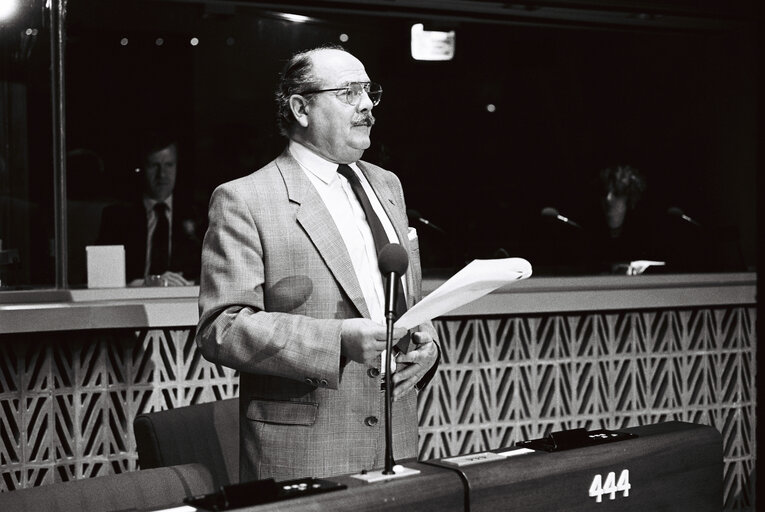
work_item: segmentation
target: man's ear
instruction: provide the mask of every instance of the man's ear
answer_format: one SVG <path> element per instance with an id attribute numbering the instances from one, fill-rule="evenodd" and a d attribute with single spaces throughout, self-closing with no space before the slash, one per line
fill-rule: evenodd
<path id="1" fill-rule="evenodd" d="M 309 122 L 308 117 L 309 103 L 306 98 L 297 94 L 293 94 L 289 100 L 289 105 L 293 115 L 299 125 L 304 128 L 308 127 Z"/>

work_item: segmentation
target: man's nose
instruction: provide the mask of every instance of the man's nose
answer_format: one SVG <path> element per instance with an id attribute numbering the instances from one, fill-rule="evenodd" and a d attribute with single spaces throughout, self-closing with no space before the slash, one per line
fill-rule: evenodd
<path id="1" fill-rule="evenodd" d="M 374 104 L 371 99 L 367 90 L 362 89 L 361 97 L 357 108 L 359 112 L 367 111 L 371 111 L 374 106 Z"/>

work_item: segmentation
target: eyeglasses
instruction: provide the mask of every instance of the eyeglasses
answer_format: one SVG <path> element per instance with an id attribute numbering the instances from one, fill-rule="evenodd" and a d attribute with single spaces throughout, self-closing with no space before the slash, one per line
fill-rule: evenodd
<path id="1" fill-rule="evenodd" d="M 347 103 L 354 106 L 358 105 L 364 93 L 368 95 L 374 106 L 378 105 L 381 99 L 382 91 L 381 85 L 373 82 L 351 82 L 344 87 L 318 90 L 311 90 L 303 92 L 303 95 L 320 93 L 325 92 L 334 92 L 341 91 L 345 93 L 336 95 L 341 98 Z"/>

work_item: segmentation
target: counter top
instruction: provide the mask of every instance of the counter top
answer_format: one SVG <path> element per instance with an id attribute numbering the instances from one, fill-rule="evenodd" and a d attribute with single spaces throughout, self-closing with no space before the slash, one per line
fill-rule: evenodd
<path id="1" fill-rule="evenodd" d="M 58 290 L 54 289 L 0 292 L 0 333 L 34 332 L 114 328 L 154 328 L 195 326 L 198 319 L 197 302 L 199 286 L 181 287 L 151 287 Z"/>
<path id="2" fill-rule="evenodd" d="M 756 301 L 756 272 L 717 274 L 680 274 L 625 276 L 535 277 L 506 286 L 482 298 L 449 313 L 444 317 L 495 315 L 667 308 L 727 305 L 754 305 Z M 199 286 L 182 287 L 153 287 L 57 290 L 53 289 L 0 292 L 0 334 L 9 333 L 118 328 L 186 328 L 197 325 L 198 317 L 197 301 Z M 443 283 L 444 279 L 428 278 L 423 281 L 423 293 L 430 293 Z"/>

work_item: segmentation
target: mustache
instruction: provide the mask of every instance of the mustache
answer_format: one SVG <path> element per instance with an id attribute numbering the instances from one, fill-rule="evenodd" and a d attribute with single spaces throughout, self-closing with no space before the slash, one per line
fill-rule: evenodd
<path id="1" fill-rule="evenodd" d="M 374 117 L 371 113 L 364 113 L 352 123 L 355 126 L 366 126 L 370 127 L 374 125 L 376 121 Z"/>

